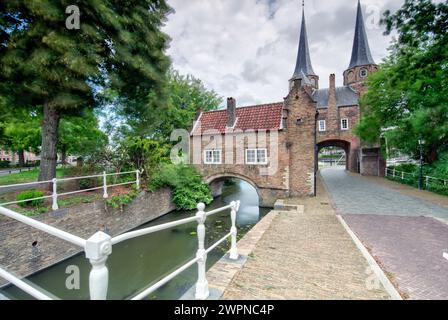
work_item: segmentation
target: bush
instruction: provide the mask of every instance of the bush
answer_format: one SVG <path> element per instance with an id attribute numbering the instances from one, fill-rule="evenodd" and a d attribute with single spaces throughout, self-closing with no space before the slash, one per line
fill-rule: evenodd
<path id="1" fill-rule="evenodd" d="M 3 160 L 1 161 L 0 162 L 0 168 L 10 168 L 10 161 Z"/>
<path id="2" fill-rule="evenodd" d="M 106 201 L 106 205 L 110 206 L 115 209 L 121 208 L 119 209 L 123 210 L 124 206 L 132 202 L 138 195 L 138 191 L 137 190 L 133 190 L 126 194 L 122 194 L 115 196 L 112 197 Z"/>
<path id="3" fill-rule="evenodd" d="M 168 187 L 172 189 L 173 193 L 173 201 L 179 209 L 192 210 L 196 208 L 197 203 L 202 202 L 209 205 L 213 200 L 212 194 L 208 185 L 204 183 L 199 173 L 193 167 L 184 165 L 162 164 L 159 168 L 153 175 L 150 187 L 153 190 L 164 187 Z"/>
<path id="4" fill-rule="evenodd" d="M 37 198 L 45 196 L 43 192 L 38 190 L 28 190 L 18 194 L 16 197 L 16 201 L 20 201 Z M 23 207 L 28 206 L 37 207 L 43 204 L 44 203 L 44 199 L 35 199 L 37 200 L 32 200 L 19 203 L 18 204 Z"/>

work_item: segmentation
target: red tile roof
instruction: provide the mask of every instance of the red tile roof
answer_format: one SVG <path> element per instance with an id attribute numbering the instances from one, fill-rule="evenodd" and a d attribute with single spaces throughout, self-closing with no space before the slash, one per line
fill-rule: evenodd
<path id="1" fill-rule="evenodd" d="M 280 130 L 282 117 L 283 103 L 276 103 L 244 107 L 236 108 L 236 124 L 233 130 Z M 227 124 L 227 110 L 219 110 L 217 111 L 204 112 L 200 115 L 192 131 L 192 135 L 196 135 L 201 134 L 208 130 L 217 130 L 221 133 L 225 133 Z"/>

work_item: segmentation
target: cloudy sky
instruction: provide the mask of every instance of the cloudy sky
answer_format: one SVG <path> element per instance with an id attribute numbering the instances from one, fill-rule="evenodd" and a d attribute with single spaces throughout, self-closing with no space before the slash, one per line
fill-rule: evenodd
<path id="1" fill-rule="evenodd" d="M 168 0 L 169 4 L 175 9 L 164 29 L 172 38 L 171 47 L 168 52 L 173 61 L 174 68 L 185 74 L 190 73 L 204 81 L 207 87 L 214 90 L 223 97 L 236 97 L 239 106 L 282 101 L 283 97 L 287 95 L 288 80 L 292 75 L 295 65 L 301 19 L 301 0 Z M 335 72 L 338 85 L 342 85 L 342 74 L 349 64 L 354 34 L 357 0 L 307 0 L 305 9 L 312 63 L 315 71 L 320 77 L 320 88 L 327 87 L 329 75 Z M 391 38 L 384 36 L 378 21 L 382 12 L 388 9 L 394 11 L 401 6 L 403 0 L 362 0 L 363 10 L 370 45 L 374 59 L 378 63 L 386 56 Z"/>

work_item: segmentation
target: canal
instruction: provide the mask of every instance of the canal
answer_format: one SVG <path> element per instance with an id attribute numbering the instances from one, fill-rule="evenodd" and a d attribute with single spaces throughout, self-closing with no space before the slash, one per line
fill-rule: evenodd
<path id="1" fill-rule="evenodd" d="M 108 299 L 127 299 L 140 292 L 195 257 L 197 246 L 196 223 L 192 223 L 137 238 L 115 245 L 107 263 L 109 270 L 109 282 Z M 31 276 L 27 280 L 61 299 L 83 300 L 89 299 L 88 280 L 90 265 L 82 253 Z M 237 223 L 239 238 L 249 231 L 269 210 L 260 208 L 256 190 L 249 184 L 241 180 L 233 180 L 233 182 L 224 186 L 222 195 L 216 199 L 207 207 L 207 211 L 230 204 L 233 200 L 241 200 L 241 206 L 237 216 Z M 149 296 L 148 299 L 178 299 L 194 284 L 197 278 L 197 266 L 194 265 Z M 231 224 L 230 219 L 230 211 L 226 211 L 207 218 L 206 225 L 206 248 L 229 232 Z M 175 211 L 138 228 L 165 223 L 195 215 L 195 211 Z M 80 271 L 80 288 L 73 290 L 66 289 L 66 281 L 69 274 L 65 272 L 69 266 L 77 266 Z M 221 258 L 230 247 L 230 242 L 225 243 L 210 253 L 207 259 L 207 268 L 209 268 Z M 33 299 L 15 286 L 11 286 L 0 291 L 4 295 L 11 299 Z"/>

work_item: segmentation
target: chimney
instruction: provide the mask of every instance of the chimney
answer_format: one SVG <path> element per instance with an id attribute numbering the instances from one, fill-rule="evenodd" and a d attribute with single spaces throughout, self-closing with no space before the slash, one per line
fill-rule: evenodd
<path id="1" fill-rule="evenodd" d="M 329 87 L 330 91 L 334 91 L 336 87 L 335 74 L 331 74 L 329 80 Z"/>
<path id="2" fill-rule="evenodd" d="M 236 117 L 236 100 L 233 98 L 231 97 L 227 99 L 227 127 L 231 128 L 235 125 Z"/>

